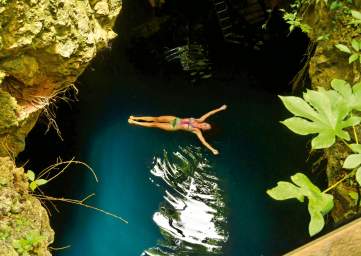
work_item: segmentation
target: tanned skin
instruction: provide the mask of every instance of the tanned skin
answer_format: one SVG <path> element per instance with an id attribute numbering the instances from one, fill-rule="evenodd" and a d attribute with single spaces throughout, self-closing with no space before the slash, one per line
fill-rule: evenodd
<path id="1" fill-rule="evenodd" d="M 181 130 L 184 131 L 191 132 L 197 136 L 201 143 L 211 151 L 214 155 L 218 155 L 219 151 L 211 146 L 205 139 L 203 136 L 202 131 L 210 130 L 211 126 L 209 123 L 205 122 L 207 118 L 219 112 L 227 109 L 227 105 L 223 105 L 223 106 L 208 112 L 199 118 L 179 118 L 175 116 L 170 115 L 154 117 L 152 116 L 140 116 L 138 117 L 134 116 L 130 116 L 128 120 L 129 124 L 141 126 L 145 127 L 158 128 L 167 131 L 177 131 Z"/>

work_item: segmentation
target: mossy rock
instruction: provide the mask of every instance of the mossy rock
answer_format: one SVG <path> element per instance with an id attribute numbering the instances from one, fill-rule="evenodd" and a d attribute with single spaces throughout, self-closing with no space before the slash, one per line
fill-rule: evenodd
<path id="1" fill-rule="evenodd" d="M 18 125 L 18 106 L 16 101 L 14 97 L 12 97 L 9 93 L 4 91 L 0 88 L 0 107 L 1 105 L 0 112 L 0 134 L 2 133 L 1 131 L 10 127 Z"/>
<path id="2" fill-rule="evenodd" d="M 0 255 L 30 255 L 49 256 L 51 254 L 47 247 L 54 241 L 54 233 L 50 226 L 48 215 L 38 199 L 29 194 L 29 184 L 23 168 L 16 168 L 10 158 L 0 157 Z"/>

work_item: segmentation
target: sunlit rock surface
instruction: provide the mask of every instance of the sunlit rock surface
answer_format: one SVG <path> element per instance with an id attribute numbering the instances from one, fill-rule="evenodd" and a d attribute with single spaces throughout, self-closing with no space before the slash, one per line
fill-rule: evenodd
<path id="1" fill-rule="evenodd" d="M 0 255 L 8 256 L 13 255 L 51 255 L 48 249 L 48 245 L 52 243 L 54 239 L 54 233 L 50 226 L 48 216 L 46 211 L 42 206 L 39 200 L 29 194 L 29 185 L 28 180 L 24 172 L 23 168 L 16 168 L 10 158 L 5 157 L 0 157 Z"/>
<path id="2" fill-rule="evenodd" d="M 50 104 L 51 99 L 68 87 L 72 85 L 98 51 L 108 45 L 109 41 L 117 35 L 111 29 L 121 8 L 121 1 L 117 0 L 87 1 L 65 0 L 2 0 L 0 4 L 0 23 L 1 27 L 0 34 L 0 89 L 8 93 L 17 100 L 16 115 L 8 124 L 0 124 L 0 143 L 5 141 L 15 156 L 23 149 L 23 145 L 16 146 L 15 140 L 21 140 L 21 138 L 13 138 L 17 129 L 9 129 L 15 127 L 23 129 L 23 136 L 31 129 L 22 128 L 22 120 L 26 119 L 30 114 Z M 1 156 L 8 150 L 0 149 Z M 12 98 L 11 105 L 16 104 Z M 5 93 L 1 92 L 0 97 Z"/>
<path id="3" fill-rule="evenodd" d="M 222 250 L 223 246 L 228 239 L 228 234 L 226 230 L 227 219 L 225 216 L 225 205 L 223 201 L 222 192 L 218 185 L 218 180 L 206 159 L 201 155 L 200 150 L 191 147 L 187 148 L 183 148 L 169 156 L 165 153 L 163 158 L 156 158 L 151 173 L 158 178 L 153 181 L 158 182 L 159 177 L 166 185 L 166 189 L 164 197 L 165 201 L 160 207 L 160 210 L 153 215 L 153 220 L 159 227 L 164 240 L 159 242 L 158 246 L 152 248 L 145 251 L 142 255 L 223 255 Z"/>

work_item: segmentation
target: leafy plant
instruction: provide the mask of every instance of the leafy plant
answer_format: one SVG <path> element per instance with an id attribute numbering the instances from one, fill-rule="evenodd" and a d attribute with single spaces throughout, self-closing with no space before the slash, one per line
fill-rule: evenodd
<path id="1" fill-rule="evenodd" d="M 26 174 L 28 178 L 29 182 L 30 180 L 30 184 L 29 186 L 32 191 L 35 191 L 35 189 L 47 183 L 48 181 L 44 179 L 35 179 L 35 175 L 33 171 L 29 170 L 28 171 Z"/>
<path id="2" fill-rule="evenodd" d="M 355 84 L 351 87 L 351 86 L 347 81 L 339 79 L 333 79 L 331 82 L 331 87 L 340 94 L 343 98 L 346 105 L 347 105 L 348 111 L 357 110 L 357 111 L 361 111 L 361 81 Z"/>
<path id="3" fill-rule="evenodd" d="M 343 4 L 339 1 L 335 0 L 337 1 L 333 1 L 330 5 L 330 7 L 329 7 L 331 11 L 333 11 L 341 8 L 342 6 L 343 8 Z"/>
<path id="4" fill-rule="evenodd" d="M 304 99 L 293 96 L 279 96 L 287 109 L 296 116 L 287 119 L 281 122 L 291 130 L 297 134 L 303 135 L 318 134 L 311 142 L 313 149 L 318 149 L 330 147 L 335 141 L 336 136 L 342 139 L 347 140 L 351 139 L 348 132 L 343 130 L 343 129 L 360 123 L 361 118 L 356 116 L 349 116 L 350 109 L 344 98 L 347 97 L 356 96 L 352 93 L 349 95 L 345 93 L 342 95 L 333 90 L 327 91 L 320 87 L 318 91 L 310 90 L 303 94 Z"/>
<path id="5" fill-rule="evenodd" d="M 289 29 L 291 33 L 296 27 L 300 28 L 302 32 L 307 33 L 311 32 L 312 28 L 308 25 L 302 22 L 301 18 L 299 18 L 297 12 L 289 13 L 290 12 L 285 12 L 283 16 L 283 19 L 290 25 Z"/>
<path id="6" fill-rule="evenodd" d="M 301 173 L 297 173 L 290 177 L 293 183 L 282 181 L 278 182 L 276 187 L 271 189 L 267 190 L 267 194 L 276 200 L 283 200 L 295 198 L 300 202 L 304 202 L 304 198 L 307 197 L 308 201 L 308 210 L 311 218 L 309 225 L 309 233 L 311 237 L 321 231 L 325 224 L 323 216 L 330 212 L 334 204 L 332 195 L 321 192 L 319 188 L 310 181 L 307 176 Z"/>
<path id="7" fill-rule="evenodd" d="M 351 44 L 352 48 L 351 49 L 347 46 L 343 44 L 336 44 L 335 47 L 339 49 L 342 52 L 347 53 L 350 55 L 349 58 L 349 62 L 350 64 L 355 61 L 359 60 L 360 64 L 361 62 L 361 40 L 352 39 Z"/>
<path id="8" fill-rule="evenodd" d="M 355 154 L 350 154 L 345 160 L 343 166 L 343 168 L 348 169 L 353 169 L 358 168 L 356 171 L 355 178 L 359 185 L 361 185 L 361 144 L 350 144 L 349 146 Z"/>
<path id="9" fill-rule="evenodd" d="M 13 242 L 13 246 L 16 251 L 22 256 L 27 256 L 31 255 L 28 253 L 30 252 L 45 238 L 39 234 L 39 232 L 34 231 L 29 233 L 23 238 L 18 240 L 14 240 Z"/>
<path id="10" fill-rule="evenodd" d="M 361 24 L 361 12 L 355 10 L 351 10 L 352 20 L 348 23 L 351 25 L 355 25 L 357 26 Z"/>
<path id="11" fill-rule="evenodd" d="M 329 40 L 330 36 L 330 34 L 326 34 L 319 36 L 319 38 L 318 36 L 316 40 L 317 42 L 321 41 L 325 41 Z"/>

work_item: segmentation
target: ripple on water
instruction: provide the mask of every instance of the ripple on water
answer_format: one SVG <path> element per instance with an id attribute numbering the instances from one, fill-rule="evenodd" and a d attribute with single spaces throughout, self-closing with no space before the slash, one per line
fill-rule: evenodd
<path id="1" fill-rule="evenodd" d="M 199 148 L 192 147 L 180 148 L 180 150 L 169 155 L 165 150 L 162 158 L 158 157 L 154 158 L 153 166 L 150 173 L 158 179 L 152 180 L 155 184 L 160 178 L 165 184 L 165 193 L 164 197 L 165 201 L 161 203 L 160 207 L 158 212 L 154 213 L 153 219 L 160 229 L 163 238 L 155 247 L 145 250 L 142 255 L 222 255 L 222 251 L 223 245 L 228 241 L 228 233 L 226 229 L 227 219 L 225 216 L 225 206 L 222 191 L 218 185 L 218 180 L 213 169 L 207 160 L 202 154 Z"/>

